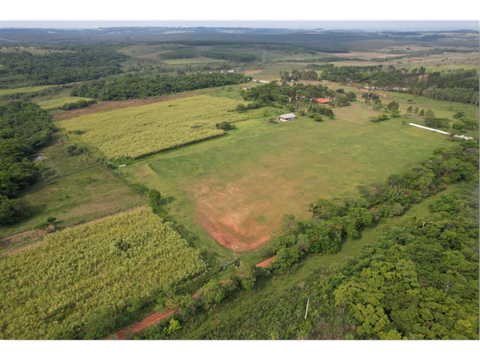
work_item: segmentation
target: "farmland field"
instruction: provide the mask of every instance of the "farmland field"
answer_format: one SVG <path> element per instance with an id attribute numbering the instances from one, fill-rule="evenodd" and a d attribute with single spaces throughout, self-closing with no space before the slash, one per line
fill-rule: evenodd
<path id="1" fill-rule="evenodd" d="M 402 117 L 379 124 L 368 121 L 369 117 L 378 113 L 359 103 L 349 107 L 335 109 L 336 119 L 317 123 L 307 117 L 301 117 L 297 120 L 276 125 L 270 123 L 259 114 L 257 119 L 243 122 L 230 136 L 135 163 L 120 170 L 128 181 L 145 183 L 150 187 L 160 190 L 164 196 L 172 199 L 168 209 L 174 216 L 200 234 L 208 235 L 228 248 L 233 241 L 244 251 L 254 249 L 269 240 L 272 231 L 278 230 L 282 215 L 288 213 L 304 218 L 308 215 L 308 204 L 318 197 L 331 198 L 348 191 L 355 192 L 358 185 L 383 179 L 407 164 L 429 156 L 437 148 L 450 145 L 445 136 L 421 131 L 402 124 Z"/>
<path id="2" fill-rule="evenodd" d="M 77 130 L 84 132 L 84 134 L 76 136 L 90 146 L 96 148 L 109 159 L 128 158 L 137 158 L 173 148 L 222 135 L 224 131 L 216 128 L 217 123 L 227 121 L 231 123 L 246 120 L 246 116 L 232 111 L 237 105 L 245 102 L 236 100 L 206 96 L 199 96 L 142 106 L 82 116 L 58 123 L 61 127 L 70 132 Z"/>
<path id="3" fill-rule="evenodd" d="M 75 338 L 80 335 L 90 338 L 95 337 L 91 329 L 96 314 L 108 308 L 123 312 L 137 299 L 146 299 L 153 288 L 173 286 L 203 272 L 207 268 L 196 249 L 190 248 L 169 223 L 164 222 L 149 209 L 141 209 L 133 212 L 112 217 L 48 235 L 40 246 L 0 259 L 2 278 L 0 309 L 0 339 L 28 339 Z"/>

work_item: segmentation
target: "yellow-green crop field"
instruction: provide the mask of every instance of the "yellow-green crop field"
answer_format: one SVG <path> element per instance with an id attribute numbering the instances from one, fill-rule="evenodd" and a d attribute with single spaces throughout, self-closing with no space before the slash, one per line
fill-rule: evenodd
<path id="1" fill-rule="evenodd" d="M 65 96 L 67 97 L 62 97 L 54 99 L 49 100 L 41 101 L 37 103 L 40 107 L 46 110 L 49 110 L 59 108 L 64 105 L 67 104 L 74 103 L 78 102 L 82 100 L 93 100 L 89 98 L 79 97 L 75 97 Z"/>
<path id="2" fill-rule="evenodd" d="M 96 148 L 109 159 L 128 158 L 138 158 L 181 146 L 222 135 L 224 131 L 216 128 L 216 124 L 227 121 L 231 123 L 246 120 L 248 116 L 231 111 L 239 104 L 246 104 L 246 102 L 233 99 L 214 97 L 205 95 L 179 99 L 136 107 L 91 114 L 59 122 L 60 126 L 70 132 L 77 130 L 85 132 L 81 135 L 71 135 L 79 138 L 87 144 Z"/>
<path id="3" fill-rule="evenodd" d="M 165 222 L 149 209 L 144 208 L 48 235 L 40 245 L 0 259 L 0 269 L 2 276 L 2 285 L 0 289 L 0 339 L 31 339 L 74 338 L 86 330 L 96 313 L 107 310 L 119 312 L 127 311 L 134 301 L 148 299 L 152 289 L 170 287 L 204 272 L 207 266 L 200 256 L 199 251 L 191 247 L 173 228 L 171 223 Z M 87 330 L 86 338 L 90 337 Z"/>

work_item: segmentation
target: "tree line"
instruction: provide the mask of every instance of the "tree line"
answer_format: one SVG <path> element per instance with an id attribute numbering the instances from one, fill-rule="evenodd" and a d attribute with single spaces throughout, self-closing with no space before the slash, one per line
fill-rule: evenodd
<path id="1" fill-rule="evenodd" d="M 35 181 L 38 174 L 35 164 L 27 158 L 49 143 L 51 136 L 55 129 L 47 112 L 34 103 L 12 102 L 4 106 L 0 106 L 0 225 L 12 224 L 20 219 L 29 215 L 30 211 L 26 202 L 17 199 L 23 189 Z"/>
<path id="2" fill-rule="evenodd" d="M 477 70 L 458 70 L 444 73 L 436 72 L 427 73 L 425 67 L 415 68 L 409 71 L 406 69 L 398 69 L 391 65 L 386 68 L 381 65 L 376 66 L 364 66 L 328 67 L 323 70 L 321 77 L 324 80 L 339 82 L 351 82 L 367 84 L 371 87 L 395 91 L 401 91 L 417 95 L 421 95 L 434 99 L 473 104 L 478 106 L 479 102 L 479 78 Z"/>
<path id="3" fill-rule="evenodd" d="M 158 75 L 154 77 L 139 77 L 127 76 L 105 79 L 95 80 L 87 83 L 81 84 L 73 88 L 70 95 L 73 96 L 92 98 L 99 101 L 114 101 L 132 99 L 142 99 L 150 97 L 212 87 L 216 87 L 232 85 L 246 82 L 251 80 L 242 74 L 229 74 L 214 73 L 210 74 L 189 74 L 173 76 L 174 75 Z"/>

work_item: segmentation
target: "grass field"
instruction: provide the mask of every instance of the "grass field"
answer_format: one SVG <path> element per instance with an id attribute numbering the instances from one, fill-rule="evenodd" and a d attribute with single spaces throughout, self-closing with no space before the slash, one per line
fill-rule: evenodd
<path id="1" fill-rule="evenodd" d="M 0 259 L 0 270 L 2 274 L 2 285 L 0 289 L 0 339 L 37 339 L 66 338 L 73 339 L 77 337 L 96 338 L 96 323 L 106 319 L 98 315 L 107 312 L 125 312 L 135 301 L 148 299 L 153 289 L 174 286 L 205 271 L 206 265 L 200 256 L 199 251 L 189 247 L 187 242 L 167 223 L 154 214 L 150 208 L 135 211 L 48 235 L 40 246 Z M 100 329 L 106 324 L 99 324 Z"/>
<path id="2" fill-rule="evenodd" d="M 87 154 L 76 156 L 68 155 L 66 149 L 71 144 L 63 135 L 56 133 L 52 144 L 41 153 L 46 156 L 45 167 L 55 170 L 55 176 L 48 178 L 41 178 L 23 194 L 21 198 L 29 203 L 33 209 L 33 215 L 14 225 L 0 228 L 0 237 L 8 236 L 30 230 L 37 224 L 44 221 L 51 216 L 57 218 L 57 226 L 62 228 L 71 226 L 130 209 L 137 206 L 146 204 L 147 200 L 132 190 L 121 180 L 94 158 Z M 1 244 L 4 239 L 0 239 Z"/>
<path id="3" fill-rule="evenodd" d="M 52 86 L 50 85 L 47 85 L 43 86 L 29 87 L 10 89 L 0 89 L 0 96 L 15 94 L 26 93 L 35 92 L 43 90 L 48 88 Z"/>
<path id="4" fill-rule="evenodd" d="M 46 110 L 56 109 L 66 104 L 74 103 L 78 102 L 82 100 L 93 100 L 89 98 L 79 97 L 75 97 L 65 96 L 63 97 L 56 98 L 54 99 L 41 101 L 36 103 L 40 106 L 40 107 Z"/>
<path id="5" fill-rule="evenodd" d="M 327 119 L 320 124 L 305 116 L 289 123 L 271 124 L 261 114 L 257 114 L 258 118 L 237 124 L 239 129 L 231 132 L 230 136 L 178 150 L 135 163 L 119 170 L 128 181 L 145 183 L 161 191 L 164 197 L 169 198 L 169 212 L 200 235 L 209 236 L 227 247 L 234 241 L 243 251 L 254 249 L 269 239 L 270 234 L 278 228 L 282 214 L 289 213 L 302 217 L 308 216 L 308 204 L 319 197 L 331 198 L 347 191 L 354 192 L 361 183 L 381 180 L 391 174 L 399 172 L 404 165 L 430 156 L 433 150 L 449 144 L 448 139 L 438 134 L 428 133 L 401 124 L 402 118 L 395 119 L 382 123 L 370 123 L 368 117 L 379 114 L 362 105 L 356 104 L 350 107 L 335 109 L 336 120 Z"/>
<path id="6" fill-rule="evenodd" d="M 246 116 L 232 111 L 243 101 L 205 96 L 187 98 L 118 110 L 82 116 L 58 123 L 61 127 L 70 132 L 77 130 L 85 131 L 84 134 L 76 136 L 88 145 L 97 149 L 109 159 L 128 158 L 135 158 L 153 154 L 158 152 L 218 136 L 225 132 L 216 128 L 217 123 L 227 121 L 231 123 L 246 120 Z"/>

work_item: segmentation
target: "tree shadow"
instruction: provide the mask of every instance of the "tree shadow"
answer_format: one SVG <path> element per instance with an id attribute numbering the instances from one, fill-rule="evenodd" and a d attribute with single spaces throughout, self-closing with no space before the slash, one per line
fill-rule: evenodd
<path id="1" fill-rule="evenodd" d="M 172 196 L 167 196 L 169 197 L 162 197 L 160 201 L 160 206 L 162 206 L 162 207 L 170 205 L 172 202 L 176 201 L 176 198 Z"/>

